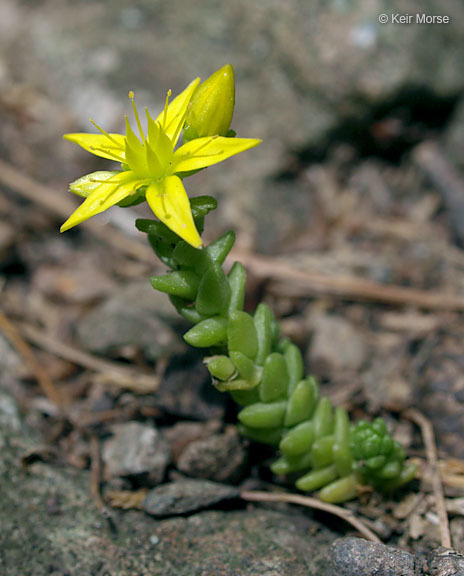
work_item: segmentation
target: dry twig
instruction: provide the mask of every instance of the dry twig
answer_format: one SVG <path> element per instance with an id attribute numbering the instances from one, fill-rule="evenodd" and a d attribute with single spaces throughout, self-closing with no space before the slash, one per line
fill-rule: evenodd
<path id="1" fill-rule="evenodd" d="M 61 412 L 64 408 L 63 401 L 59 391 L 55 386 L 48 374 L 43 368 L 37 360 L 32 350 L 25 340 L 21 336 L 16 328 L 10 320 L 0 311 L 0 329 L 18 352 L 24 359 L 29 368 L 35 376 L 43 392 L 48 398 Z"/>
<path id="2" fill-rule="evenodd" d="M 160 373 L 165 365 L 159 362 L 158 372 L 153 374 L 147 374 L 137 369 L 120 364 L 119 363 L 101 359 L 76 348 L 63 343 L 53 338 L 42 331 L 28 324 L 21 324 L 20 329 L 25 337 L 39 347 L 48 352 L 73 363 L 97 372 L 101 375 L 101 379 L 106 383 L 130 390 L 139 394 L 150 394 L 156 391 L 159 385 L 162 374 Z"/>
<path id="3" fill-rule="evenodd" d="M 441 538 L 441 542 L 444 547 L 451 548 L 451 539 L 442 482 L 438 465 L 438 461 L 437 452 L 433 427 L 430 421 L 420 412 L 416 409 L 409 409 L 403 415 L 418 425 L 421 431 L 425 447 L 427 459 L 431 469 L 433 478 L 433 487 L 435 502 L 439 519 Z"/>
<path id="4" fill-rule="evenodd" d="M 318 295 L 329 296 L 337 296 L 351 300 L 363 300 L 393 304 L 414 306 L 420 308 L 442 310 L 464 310 L 464 298 L 454 295 L 433 292 L 393 285 L 387 285 L 364 279 L 345 276 L 329 276 L 318 273 L 312 273 L 301 270 L 278 259 L 254 254 L 248 252 L 235 250 L 231 253 L 233 257 L 240 260 L 259 278 L 276 280 L 274 287 L 275 291 L 279 292 L 280 285 L 285 296 L 301 297 Z"/>
<path id="5" fill-rule="evenodd" d="M 284 502 L 302 505 L 307 507 L 324 511 L 334 515 L 342 519 L 350 524 L 357 530 L 367 539 L 374 542 L 381 542 L 377 535 L 373 532 L 358 518 L 349 510 L 339 506 L 323 502 L 315 498 L 295 494 L 283 493 L 272 493 L 261 491 L 249 491 L 245 490 L 240 493 L 241 498 L 247 501 L 264 502 Z"/>

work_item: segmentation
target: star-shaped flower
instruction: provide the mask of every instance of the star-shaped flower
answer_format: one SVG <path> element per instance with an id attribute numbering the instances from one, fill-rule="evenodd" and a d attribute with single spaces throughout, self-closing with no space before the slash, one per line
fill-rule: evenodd
<path id="1" fill-rule="evenodd" d="M 121 202 L 133 203 L 145 197 L 154 214 L 175 233 L 194 247 L 200 247 L 202 242 L 193 220 L 189 200 L 182 181 L 187 174 L 220 162 L 259 144 L 260 139 L 230 138 L 216 135 L 194 139 L 176 148 L 185 120 L 190 101 L 200 81 L 198 77 L 169 104 L 171 92 L 167 94 L 165 108 L 154 121 L 146 109 L 147 123 L 147 134 L 145 134 L 134 102 L 134 94 L 129 92 L 140 137 L 133 132 L 126 116 L 126 135 L 108 133 L 94 123 L 100 134 L 66 134 L 64 138 L 76 143 L 95 155 L 121 163 L 123 169 L 119 171 L 101 171 L 86 175 L 70 185 L 71 191 L 86 198 L 61 227 L 62 232 Z"/>

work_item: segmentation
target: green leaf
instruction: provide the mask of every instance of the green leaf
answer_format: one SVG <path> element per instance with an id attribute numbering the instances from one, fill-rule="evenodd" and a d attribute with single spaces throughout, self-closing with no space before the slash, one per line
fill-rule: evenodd
<path id="1" fill-rule="evenodd" d="M 190 203 L 192 214 L 195 219 L 200 218 L 206 216 L 210 212 L 217 208 L 217 200 L 213 197 L 205 195 L 201 196 L 190 198 Z"/>
<path id="2" fill-rule="evenodd" d="M 184 335 L 184 340 L 193 347 L 208 347 L 224 345 L 227 339 L 227 319 L 218 316 L 201 321 L 197 324 Z"/>
<path id="3" fill-rule="evenodd" d="M 242 311 L 235 311 L 230 313 L 228 327 L 228 345 L 229 351 L 237 351 L 241 352 L 253 360 L 257 354 L 258 344 L 256 330 L 254 325 L 253 318 L 248 314 Z"/>
<path id="4" fill-rule="evenodd" d="M 311 454 L 312 453 L 308 452 L 294 457 L 283 456 L 272 463 L 271 467 L 272 473 L 280 475 L 285 475 L 300 471 L 305 470 L 312 467 L 312 461 Z"/>
<path id="5" fill-rule="evenodd" d="M 289 379 L 287 365 L 284 356 L 276 352 L 269 355 L 266 359 L 263 369 L 262 378 L 260 386 L 260 398 L 262 402 L 270 402 L 283 396 L 287 389 Z"/>
<path id="6" fill-rule="evenodd" d="M 189 300 L 194 300 L 197 294 L 199 283 L 199 279 L 197 275 L 190 271 L 174 271 L 168 274 L 159 276 L 154 276 L 149 279 L 154 289 Z"/>
<path id="7" fill-rule="evenodd" d="M 263 365 L 271 350 L 272 338 L 272 327 L 273 315 L 269 307 L 265 303 L 260 303 L 257 308 L 254 315 L 254 320 L 258 341 L 258 351 L 256 357 L 256 364 Z"/>
<path id="8" fill-rule="evenodd" d="M 240 406 L 247 406 L 259 402 L 259 393 L 256 386 L 249 390 L 239 390 L 231 391 L 231 396 L 236 403 Z"/>
<path id="9" fill-rule="evenodd" d="M 177 264 L 191 268 L 194 268 L 197 262 L 202 258 L 203 250 L 195 248 L 183 240 L 180 240 L 177 244 L 173 251 L 173 257 Z"/>
<path id="10" fill-rule="evenodd" d="M 292 344 L 287 347 L 284 354 L 287 366 L 289 378 L 289 382 L 288 389 L 290 395 L 298 383 L 303 378 L 304 372 L 304 365 L 302 355 L 299 349 L 296 345 Z"/>
<path id="11" fill-rule="evenodd" d="M 253 379 L 255 375 L 255 366 L 254 362 L 241 352 L 237 351 L 230 351 L 230 359 L 242 378 L 249 380 Z M 258 384 L 259 380 L 254 381 L 254 385 Z"/>
<path id="12" fill-rule="evenodd" d="M 311 377 L 299 382 L 295 388 L 289 399 L 287 409 L 285 420 L 285 426 L 290 427 L 308 419 L 311 417 L 318 400 L 318 386 L 314 378 Z"/>
<path id="13" fill-rule="evenodd" d="M 228 279 L 231 290 L 231 295 L 229 305 L 229 313 L 242 310 L 244 306 L 246 281 L 246 273 L 245 269 L 241 263 L 235 262 L 228 274 Z"/>
<path id="14" fill-rule="evenodd" d="M 227 257 L 235 242 L 235 233 L 232 231 L 228 231 L 206 247 L 205 252 L 211 257 L 212 261 L 216 262 L 222 265 Z"/>
<path id="15" fill-rule="evenodd" d="M 227 381 L 234 375 L 236 370 L 234 365 L 231 360 L 227 356 L 223 355 L 217 355 L 209 358 L 205 360 L 208 369 L 212 376 L 222 381 Z"/>
<path id="16" fill-rule="evenodd" d="M 335 439 L 333 435 L 327 435 L 316 439 L 313 443 L 311 453 L 312 453 L 313 465 L 316 468 L 321 468 L 333 463 L 333 450 Z"/>
<path id="17" fill-rule="evenodd" d="M 282 432 L 282 428 L 268 429 L 262 429 L 249 427 L 239 423 L 238 428 L 240 434 L 252 440 L 260 443 L 265 444 L 276 446 L 278 445 L 281 438 Z"/>
<path id="18" fill-rule="evenodd" d="M 254 388 L 257 385 L 251 381 L 243 379 L 237 379 L 233 380 L 230 380 L 226 382 L 214 382 L 214 386 L 221 392 L 240 391 L 248 391 Z"/>
<path id="19" fill-rule="evenodd" d="M 295 456 L 310 451 L 315 438 L 314 425 L 312 421 L 308 420 L 308 421 L 303 422 L 293 428 L 286 433 L 281 442 L 279 447 L 284 456 Z"/>
<path id="20" fill-rule="evenodd" d="M 285 413 L 286 404 L 285 400 L 280 402 L 264 404 L 265 403 L 257 403 L 246 407 L 241 410 L 238 415 L 239 420 L 245 425 L 254 428 L 276 428 L 282 426 Z"/>
<path id="21" fill-rule="evenodd" d="M 169 297 L 172 303 L 175 307 L 179 314 L 183 316 L 186 320 L 193 324 L 196 324 L 208 318 L 200 314 L 199 313 L 194 306 L 187 302 L 183 299 L 175 296 L 170 295 Z"/>
<path id="22" fill-rule="evenodd" d="M 342 503 L 355 498 L 357 494 L 357 488 L 359 483 L 354 473 L 336 480 L 326 485 L 318 494 L 319 497 L 322 501 L 335 504 Z"/>
<path id="23" fill-rule="evenodd" d="M 312 471 L 298 479 L 296 483 L 297 488 L 303 491 L 313 491 L 321 488 L 332 482 L 337 479 L 337 475 L 336 466 L 332 465 L 316 471 Z"/>
<path id="24" fill-rule="evenodd" d="M 315 426 L 316 439 L 328 435 L 333 432 L 334 424 L 334 419 L 332 406 L 329 399 L 326 397 L 322 397 L 319 402 L 316 408 L 313 419 Z"/>
<path id="25" fill-rule="evenodd" d="M 230 299 L 231 290 L 228 281 L 220 264 L 212 263 L 203 275 L 200 281 L 196 302 L 196 307 L 199 313 L 210 316 L 222 313 L 227 309 Z"/>
<path id="26" fill-rule="evenodd" d="M 178 236 L 173 232 L 164 224 L 158 220 L 144 219 L 137 219 L 135 224 L 138 230 L 145 233 L 152 235 L 158 236 L 164 240 L 169 243 L 176 243 L 180 240 Z"/>

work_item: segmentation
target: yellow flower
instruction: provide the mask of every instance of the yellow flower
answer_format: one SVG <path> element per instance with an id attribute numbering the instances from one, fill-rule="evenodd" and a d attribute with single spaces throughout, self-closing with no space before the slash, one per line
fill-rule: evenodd
<path id="1" fill-rule="evenodd" d="M 147 110 L 147 134 L 145 134 L 134 102 L 134 94 L 129 92 L 140 137 L 133 132 L 126 116 L 126 135 L 108 133 L 93 123 L 101 134 L 66 134 L 64 138 L 78 144 L 89 152 L 104 158 L 121 162 L 123 171 L 98 172 L 84 176 L 69 186 L 71 191 L 86 198 L 61 227 L 62 232 L 69 229 L 120 202 L 134 203 L 145 197 L 154 214 L 174 232 L 194 247 L 200 247 L 202 242 L 194 223 L 187 194 L 181 179 L 187 172 L 195 171 L 220 162 L 234 155 L 258 145 L 261 140 L 215 136 L 198 138 L 176 148 L 185 120 L 189 103 L 200 81 L 198 77 L 169 104 L 171 92 L 167 94 L 165 108 L 154 121 Z"/>

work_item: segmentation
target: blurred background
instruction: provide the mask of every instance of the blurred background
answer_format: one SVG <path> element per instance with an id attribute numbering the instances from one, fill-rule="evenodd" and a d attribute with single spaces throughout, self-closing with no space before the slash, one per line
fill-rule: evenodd
<path id="1" fill-rule="evenodd" d="M 167 88 L 179 93 L 196 75 L 204 79 L 228 62 L 235 67 L 236 109 L 232 127 L 240 137 L 262 138 L 261 146 L 196 175 L 187 181 L 190 195 L 212 194 L 219 199 L 219 209 L 206 223 L 208 241 L 231 227 L 238 233 L 234 257 L 242 259 L 249 273 L 248 309 L 264 298 L 282 320 L 283 330 L 301 346 L 308 366 L 334 401 L 348 406 L 357 417 L 383 415 L 412 456 L 423 457 L 417 429 L 399 414 L 414 405 L 431 418 L 437 434 L 441 458 L 463 486 L 464 391 L 461 313 L 464 309 L 464 5 L 460 0 L 438 1 L 337 0 L 237 1 L 142 0 L 138 1 L 1 0 L 0 13 L 0 421 L 5 447 L 6 509 L 11 512 L 0 557 L 9 574 L 18 574 L 18 562 L 48 561 L 45 551 L 19 559 L 14 552 L 22 538 L 52 548 L 57 575 L 73 554 L 88 550 L 79 573 L 86 573 L 112 539 L 105 530 L 93 534 L 99 515 L 78 516 L 76 501 L 115 502 L 99 489 L 119 492 L 150 488 L 175 474 L 239 483 L 251 475 L 248 450 L 227 427 L 233 408 L 212 389 L 199 356 L 187 350 L 181 336 L 185 330 L 164 299 L 150 288 L 148 276 L 162 269 L 145 247 L 145 238 L 134 229 L 134 217 L 151 217 L 145 206 L 110 211 L 60 236 L 59 227 L 78 203 L 67 190 L 69 182 L 91 171 L 108 168 L 108 163 L 61 139 L 65 132 L 93 132 L 89 117 L 110 132 L 124 132 L 123 115 L 132 113 L 127 93 L 134 90 L 138 106 L 161 111 Z M 216 452 L 241 454 L 229 475 L 220 476 L 225 462 L 216 462 L 217 472 L 200 472 L 180 458 L 189 441 L 216 437 Z M 155 476 L 152 450 L 141 468 L 121 471 L 116 464 L 135 445 L 143 435 L 136 425 L 148 429 L 160 444 Z M 438 533 L 424 506 L 412 524 L 401 524 L 401 545 L 426 547 Z M 450 16 L 449 24 L 395 24 L 390 21 L 394 13 Z M 455 539 L 464 543 L 463 516 L 453 518 Z M 125 575 L 119 555 L 112 566 L 109 552 L 102 567 Z M 29 515 L 39 513 L 50 537 L 32 527 Z M 22 456 L 24 469 L 37 459 L 46 461 L 27 476 L 17 465 Z M 134 516 L 129 530 L 146 531 L 146 521 Z M 88 469 L 96 477 L 97 496 L 88 493 Z M 190 534 L 185 523 L 158 528 Z M 184 549 L 179 542 L 173 550 L 173 571 Z M 75 537 L 73 546 L 62 536 L 65 525 Z M 98 542 L 87 547 L 88 530 Z M 298 574 L 298 564 L 290 565 L 289 574 Z M 198 560 L 201 565 L 202 545 L 197 542 Z M 381 13 L 390 17 L 386 24 L 379 23 Z M 172 574 L 165 565 L 159 574 Z"/>

